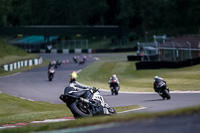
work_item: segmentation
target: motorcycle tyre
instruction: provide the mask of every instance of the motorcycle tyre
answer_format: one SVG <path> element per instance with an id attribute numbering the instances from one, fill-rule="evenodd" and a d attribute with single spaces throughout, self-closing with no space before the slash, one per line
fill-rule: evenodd
<path id="1" fill-rule="evenodd" d="M 113 111 L 113 112 L 108 111 L 112 114 L 117 114 L 114 108 L 110 107 Z"/>
<path id="2" fill-rule="evenodd" d="M 111 95 L 115 94 L 114 93 L 113 88 L 111 88 Z"/>
<path id="3" fill-rule="evenodd" d="M 119 90 L 115 89 L 115 95 L 118 95 L 118 91 Z"/>
<path id="4" fill-rule="evenodd" d="M 167 89 L 165 89 L 163 93 L 164 93 L 166 98 L 169 100 L 171 97 Z"/>
<path id="5" fill-rule="evenodd" d="M 52 81 L 52 78 L 49 78 L 49 81 Z"/>
<path id="6" fill-rule="evenodd" d="M 77 103 L 79 102 L 75 102 L 71 104 L 70 109 L 71 111 L 74 116 L 74 118 L 86 117 L 90 117 L 93 116 L 91 111 L 88 110 L 89 114 L 86 114 L 80 110 L 77 106 Z"/>
<path id="7" fill-rule="evenodd" d="M 107 107 L 108 110 L 110 114 L 109 115 L 117 114 L 117 113 L 114 108 L 107 104 L 109 107 Z"/>

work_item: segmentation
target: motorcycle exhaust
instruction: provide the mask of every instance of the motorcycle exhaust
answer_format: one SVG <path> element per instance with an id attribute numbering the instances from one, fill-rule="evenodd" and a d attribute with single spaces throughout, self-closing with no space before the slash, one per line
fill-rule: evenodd
<path id="1" fill-rule="evenodd" d="M 80 96 L 80 100 L 85 103 L 89 104 L 90 102 L 90 101 L 81 97 Z"/>

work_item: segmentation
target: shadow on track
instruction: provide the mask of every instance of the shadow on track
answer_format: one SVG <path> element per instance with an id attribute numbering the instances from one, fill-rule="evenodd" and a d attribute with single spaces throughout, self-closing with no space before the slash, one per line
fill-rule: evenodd
<path id="1" fill-rule="evenodd" d="M 146 100 L 141 102 L 146 102 L 159 101 L 166 101 L 163 99 L 155 99 L 151 100 Z"/>

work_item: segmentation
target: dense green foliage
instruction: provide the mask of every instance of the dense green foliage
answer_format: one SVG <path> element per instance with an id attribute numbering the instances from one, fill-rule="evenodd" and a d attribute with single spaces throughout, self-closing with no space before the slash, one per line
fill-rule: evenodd
<path id="1" fill-rule="evenodd" d="M 0 0 L 0 26 L 9 26 L 32 25 L 119 25 L 127 28 L 133 31 L 132 32 L 131 39 L 137 39 L 142 36 L 148 35 L 165 33 L 169 35 L 173 35 L 191 33 L 198 33 L 200 28 L 200 0 L 101 0 L 97 1 L 91 0 Z"/>

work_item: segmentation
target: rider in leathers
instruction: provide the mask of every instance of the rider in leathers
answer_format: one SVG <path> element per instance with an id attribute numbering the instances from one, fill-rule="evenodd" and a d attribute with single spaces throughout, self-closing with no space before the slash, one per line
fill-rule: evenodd
<path id="1" fill-rule="evenodd" d="M 112 80 L 116 80 L 117 82 L 118 87 L 117 85 L 119 91 L 120 87 L 119 84 L 120 84 L 118 79 L 116 75 L 117 74 L 113 74 L 109 81 L 110 89 L 111 87 Z"/>
<path id="2" fill-rule="evenodd" d="M 156 76 L 154 78 L 154 83 L 153 84 L 155 92 L 158 92 L 159 88 L 158 87 L 158 83 L 162 81 L 165 83 L 167 82 L 163 80 L 163 78 Z M 169 88 L 167 86 L 167 88 L 169 92 Z"/>
<path id="3" fill-rule="evenodd" d="M 78 84 L 75 82 L 71 83 L 70 83 L 68 87 L 65 88 L 64 93 L 64 94 L 69 93 L 76 96 L 83 95 L 83 98 L 90 100 L 92 100 L 92 97 L 95 92 L 98 91 L 98 88 L 94 87 L 88 87 L 82 86 Z M 62 99 L 62 95 L 60 98 Z"/>

